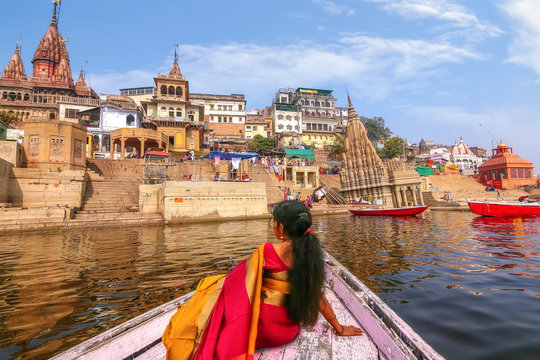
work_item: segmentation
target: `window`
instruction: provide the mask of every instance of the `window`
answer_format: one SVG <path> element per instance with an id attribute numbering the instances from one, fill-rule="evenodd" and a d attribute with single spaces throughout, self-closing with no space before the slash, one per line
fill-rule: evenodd
<path id="1" fill-rule="evenodd" d="M 213 110 L 214 110 L 214 104 L 210 104 L 210 109 Z"/>
<path id="2" fill-rule="evenodd" d="M 240 103 L 238 107 L 239 111 L 242 111 L 243 109 L 243 105 L 241 104 Z"/>
<path id="3" fill-rule="evenodd" d="M 176 111 L 176 116 L 178 117 L 182 117 L 182 111 L 178 109 Z"/>
<path id="4" fill-rule="evenodd" d="M 233 106 L 231 105 L 229 105 L 228 108 L 229 111 L 232 111 L 233 110 Z"/>
<path id="5" fill-rule="evenodd" d="M 283 129 L 284 125 L 280 124 L 278 125 L 278 129 Z"/>
<path id="6" fill-rule="evenodd" d="M 298 130 L 298 125 L 295 125 L 294 129 L 295 127 L 295 130 Z"/>
<path id="7" fill-rule="evenodd" d="M 311 135 L 308 135 L 308 140 L 311 140 Z"/>
<path id="8" fill-rule="evenodd" d="M 49 119 L 52 120 L 54 120 L 56 118 L 54 113 L 50 113 L 49 115 Z"/>
<path id="9" fill-rule="evenodd" d="M 221 105 L 217 105 L 217 110 L 222 110 L 222 106 Z"/>
<path id="10" fill-rule="evenodd" d="M 246 128 L 246 130 L 251 130 L 251 126 L 247 125 Z M 254 129 L 255 131 L 255 127 L 254 125 Z"/>
<path id="11" fill-rule="evenodd" d="M 24 101 L 27 102 L 28 102 L 30 98 L 28 94 L 24 94 Z"/>
<path id="12" fill-rule="evenodd" d="M 164 85 L 162 85 L 160 89 L 161 96 L 162 95 L 167 95 L 167 87 Z"/>
<path id="13" fill-rule="evenodd" d="M 292 126 L 290 125 L 288 125 L 286 126 L 288 130 L 292 130 Z"/>
<path id="14" fill-rule="evenodd" d="M 232 123 L 232 117 L 229 117 L 229 123 Z"/>
<path id="15" fill-rule="evenodd" d="M 283 119 L 283 115 L 278 115 L 278 119 L 281 120 Z"/>
<path id="16" fill-rule="evenodd" d="M 306 129 L 309 130 L 311 130 L 311 123 L 307 123 L 306 125 Z"/>
<path id="17" fill-rule="evenodd" d="M 129 126 L 134 126 L 135 124 L 135 119 L 133 115 L 128 115 L 126 119 L 126 125 Z"/>
<path id="18" fill-rule="evenodd" d="M 290 120 L 293 118 L 289 115 L 287 115 L 286 118 L 286 120 Z"/>
<path id="19" fill-rule="evenodd" d="M 169 145 L 174 145 L 174 136 L 169 136 Z"/>
<path id="20" fill-rule="evenodd" d="M 176 88 L 176 94 L 177 96 L 181 96 L 183 95 L 183 91 L 182 86 L 181 88 L 180 86 Z"/>
<path id="21" fill-rule="evenodd" d="M 327 131 L 328 129 L 328 125 L 326 124 L 323 125 L 323 130 Z"/>
<path id="22" fill-rule="evenodd" d="M 241 134 L 244 132 L 240 129 L 239 132 Z"/>
<path id="23" fill-rule="evenodd" d="M 222 122 L 222 118 L 220 115 L 218 118 L 218 122 L 221 123 Z"/>
<path id="24" fill-rule="evenodd" d="M 524 177 L 527 178 L 531 178 L 531 169 L 524 169 Z"/>
<path id="25" fill-rule="evenodd" d="M 195 118 L 193 113 L 190 113 L 188 116 L 188 117 L 191 122 L 195 121 Z"/>
<path id="26" fill-rule="evenodd" d="M 524 169 L 522 168 L 518 168 L 518 178 L 524 178 Z"/>
<path id="27" fill-rule="evenodd" d="M 77 109 L 72 109 L 66 108 L 65 111 L 65 118 L 73 119 L 77 118 Z"/>
<path id="28" fill-rule="evenodd" d="M 170 108 L 169 111 L 169 119 L 173 119 L 174 117 L 174 108 Z"/>
<path id="29" fill-rule="evenodd" d="M 258 127 L 257 126 L 253 126 L 253 131 L 257 131 L 258 129 Z"/>
<path id="30" fill-rule="evenodd" d="M 172 95 L 171 96 L 175 95 L 175 90 L 174 86 L 169 86 L 168 91 L 168 95 Z"/>

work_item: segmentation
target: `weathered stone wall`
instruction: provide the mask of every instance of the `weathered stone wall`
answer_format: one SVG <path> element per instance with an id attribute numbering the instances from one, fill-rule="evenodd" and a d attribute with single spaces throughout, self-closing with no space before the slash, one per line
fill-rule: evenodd
<path id="1" fill-rule="evenodd" d="M 9 183 L 10 176 L 12 173 L 13 165 L 9 162 L 5 160 L 0 158 L 0 203 L 8 203 Z"/>
<path id="2" fill-rule="evenodd" d="M 24 150 L 22 146 L 18 142 L 14 141 L 0 141 L 0 159 L 3 159 L 11 163 L 15 167 L 21 167 L 25 163 Z"/>
<path id="3" fill-rule="evenodd" d="M 175 223 L 203 219 L 207 220 L 227 218 L 242 218 L 262 216 L 268 215 L 265 183 L 243 182 L 196 182 L 168 181 L 162 185 L 161 195 L 164 220 L 168 223 Z"/>
<path id="4" fill-rule="evenodd" d="M 145 184 L 139 186 L 139 211 L 142 213 L 162 213 L 163 204 L 162 203 L 163 199 L 161 195 L 162 184 L 143 185 Z"/>
<path id="5" fill-rule="evenodd" d="M 11 232 L 21 230 L 29 231 L 35 229 L 37 230 L 50 227 L 61 226 L 65 221 L 71 217 L 72 209 L 61 207 L 51 207 L 47 208 L 36 208 L 30 209 L 12 208 L 0 209 L 0 233 L 5 232 Z"/>
<path id="6" fill-rule="evenodd" d="M 56 171 L 41 169 L 14 168 L 9 183 L 8 196 L 8 200 L 13 206 L 20 207 L 45 207 L 61 205 L 73 208 L 77 208 L 81 207 L 82 198 L 85 190 L 86 183 L 85 170 L 72 170 Z"/>

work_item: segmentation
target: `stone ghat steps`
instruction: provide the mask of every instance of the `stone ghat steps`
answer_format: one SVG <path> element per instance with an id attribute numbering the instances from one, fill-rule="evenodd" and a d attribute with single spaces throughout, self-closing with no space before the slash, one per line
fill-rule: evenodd
<path id="1" fill-rule="evenodd" d="M 460 204 L 455 202 L 449 201 L 451 202 L 443 201 L 439 201 L 434 197 L 432 192 L 430 191 L 424 191 L 423 190 L 422 195 L 425 205 L 429 205 L 431 207 L 453 207 L 460 206 Z"/>
<path id="2" fill-rule="evenodd" d="M 99 213 L 125 212 L 129 210 L 134 210 L 138 209 L 139 195 L 139 183 L 131 181 L 100 181 L 90 180 L 87 185 L 83 198 L 81 213 L 87 211 L 94 214 Z"/>
<path id="3" fill-rule="evenodd" d="M 135 212 L 104 212 L 100 213 L 78 213 L 75 219 L 69 220 L 69 223 L 75 223 L 80 222 L 80 223 L 109 221 L 110 222 L 136 222 L 136 221 L 148 223 L 163 222 L 163 218 L 161 214 L 151 214 Z"/>

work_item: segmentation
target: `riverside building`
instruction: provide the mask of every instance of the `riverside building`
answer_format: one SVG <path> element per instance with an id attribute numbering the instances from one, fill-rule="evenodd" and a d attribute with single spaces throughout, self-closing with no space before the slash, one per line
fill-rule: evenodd
<path id="1" fill-rule="evenodd" d="M 324 148 L 335 143 L 336 133 L 341 133 L 346 125 L 348 114 L 348 109 L 335 107 L 337 99 L 332 95 L 332 90 L 301 88 L 294 90 L 290 88 L 283 88 L 277 92 L 272 106 L 273 114 L 274 132 L 277 136 L 279 143 L 282 147 L 304 145 L 317 149 Z"/>
<path id="2" fill-rule="evenodd" d="M 58 28 L 57 8 L 61 4 L 61 0 L 55 0 L 52 18 L 50 25 L 35 51 L 32 60 L 33 67 L 31 76 L 27 76 L 21 56 L 21 49 L 18 44 L 13 55 L 3 72 L 0 81 L 0 111 L 16 116 L 21 122 L 15 126 L 22 128 L 24 122 L 29 119 L 44 119 L 77 122 L 77 112 L 81 110 L 87 110 L 99 104 L 98 96 L 85 82 L 82 69 L 78 81 L 74 83 L 66 44 L 67 40 L 62 37 Z"/>

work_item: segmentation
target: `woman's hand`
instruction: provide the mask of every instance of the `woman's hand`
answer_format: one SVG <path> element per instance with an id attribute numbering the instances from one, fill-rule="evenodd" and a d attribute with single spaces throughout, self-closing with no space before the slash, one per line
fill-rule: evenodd
<path id="1" fill-rule="evenodd" d="M 351 325 L 345 325 L 347 326 L 342 326 L 342 330 L 339 334 L 336 330 L 336 335 L 341 336 L 361 336 L 363 333 L 361 329 Z"/>

